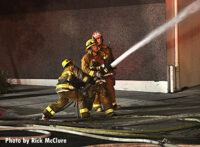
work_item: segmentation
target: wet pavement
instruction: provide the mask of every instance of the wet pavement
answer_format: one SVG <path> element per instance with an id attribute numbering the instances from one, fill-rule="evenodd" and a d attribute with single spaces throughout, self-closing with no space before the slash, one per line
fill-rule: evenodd
<path id="1" fill-rule="evenodd" d="M 163 140 L 164 138 L 169 142 L 173 144 L 187 144 L 200 145 L 200 86 L 191 88 L 187 89 L 183 91 L 172 94 L 160 93 L 153 93 L 129 91 L 116 91 L 117 102 L 122 108 L 116 111 L 117 116 L 110 118 L 105 117 L 104 112 L 91 112 L 91 118 L 84 120 L 77 119 L 76 114 L 76 109 L 73 103 L 71 106 L 55 115 L 55 119 L 50 122 L 58 123 L 69 122 L 75 126 L 79 126 L 78 130 L 74 126 L 73 131 L 81 131 L 89 133 L 94 133 L 103 136 L 107 136 L 125 138 L 144 138 L 159 141 Z M 55 92 L 55 87 L 43 86 L 34 86 L 16 85 L 6 94 L 0 94 L 0 108 L 6 109 L 6 116 L 24 116 L 36 114 L 35 116 L 40 116 L 42 111 L 52 102 L 57 100 L 57 95 Z M 113 143 L 115 141 L 110 141 L 86 137 L 85 141 L 82 136 L 71 134 L 67 134 L 59 132 L 53 132 L 51 137 L 66 138 L 67 135 L 67 145 L 72 146 L 82 146 L 98 144 Z M 7 132 L 1 132 L 0 135 L 5 134 Z M 32 120 L 30 117 L 25 121 Z M 16 122 L 21 120 L 11 120 Z M 43 144 L 33 144 L 38 146 Z M 3 121 L 8 121 L 6 120 L 1 120 L 0 123 Z M 74 140 L 70 139 L 70 135 Z M 56 144 L 61 146 L 64 144 Z M 1 141 L 6 146 L 5 142 Z M 78 142 L 75 140 L 78 139 Z"/>

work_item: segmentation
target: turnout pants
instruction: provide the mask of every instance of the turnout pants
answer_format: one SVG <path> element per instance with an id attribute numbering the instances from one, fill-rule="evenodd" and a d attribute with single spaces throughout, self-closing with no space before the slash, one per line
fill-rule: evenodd
<path id="1" fill-rule="evenodd" d="M 106 114 L 109 115 L 110 113 L 114 113 L 113 107 L 112 106 L 112 102 L 108 95 L 107 88 L 105 83 L 101 84 L 96 84 L 89 89 L 88 92 L 88 96 L 92 98 L 90 99 L 95 99 L 94 103 L 93 104 L 93 108 L 96 103 L 98 105 L 96 105 L 97 107 L 101 105 L 99 104 L 102 104 Z M 88 106 L 89 110 L 93 109 L 92 108 L 92 105 L 91 103 L 89 108 Z"/>
<path id="2" fill-rule="evenodd" d="M 81 116 L 82 117 L 89 114 L 88 107 L 87 109 L 85 102 L 84 104 L 83 96 L 80 91 L 78 91 L 72 90 L 74 91 L 60 92 L 58 94 L 58 101 L 56 102 L 54 102 L 48 105 L 48 106 L 43 112 L 43 113 L 46 117 L 50 117 L 54 116 L 54 114 L 62 110 L 63 110 L 64 106 L 68 104 L 69 100 L 69 99 L 75 102 L 76 102 L 77 96 L 78 98 L 78 104 Z"/>
<path id="3" fill-rule="evenodd" d="M 108 95 L 109 98 L 112 104 L 112 105 L 116 105 L 116 99 L 114 86 L 115 84 L 115 79 L 111 77 L 107 77 L 109 78 L 106 78 L 106 88 Z M 100 96 L 97 94 L 96 93 L 95 99 L 93 104 L 93 108 L 96 109 L 101 107 L 101 103 Z"/>

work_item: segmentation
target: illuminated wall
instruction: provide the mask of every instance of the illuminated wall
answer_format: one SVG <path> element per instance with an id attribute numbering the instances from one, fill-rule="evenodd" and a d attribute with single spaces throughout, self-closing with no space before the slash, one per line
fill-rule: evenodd
<path id="1" fill-rule="evenodd" d="M 175 66 L 175 62 L 179 63 L 177 68 L 176 66 L 177 69 L 175 69 L 173 79 L 174 77 L 174 89 L 178 91 L 182 89 L 182 88 L 195 86 L 200 84 L 200 67 L 199 69 L 200 61 L 200 52 L 199 48 L 200 44 L 200 12 L 198 12 L 190 16 L 180 23 L 178 24 L 177 29 L 177 41 L 175 41 L 175 28 L 171 28 L 167 33 L 167 62 L 168 66 L 171 65 Z M 193 2 L 195 0 L 168 0 L 170 1 L 166 1 L 166 15 L 167 19 L 174 17 L 175 13 L 175 3 L 173 2 L 177 2 L 177 11 L 179 12 L 184 8 Z M 175 42 L 177 42 L 177 57 L 175 54 Z"/>
<path id="2" fill-rule="evenodd" d="M 179 24 L 179 49 L 180 55 L 180 86 L 181 88 L 185 87 L 189 87 L 193 86 L 198 85 L 200 84 L 200 39 L 200 11 L 188 18 L 186 20 Z M 191 2 L 195 0 L 180 0 L 179 5 L 178 4 L 179 10 L 180 10 L 191 3 Z"/>

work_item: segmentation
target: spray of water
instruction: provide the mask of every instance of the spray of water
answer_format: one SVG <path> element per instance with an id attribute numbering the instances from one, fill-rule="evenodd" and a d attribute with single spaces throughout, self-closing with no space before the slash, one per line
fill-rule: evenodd
<path id="1" fill-rule="evenodd" d="M 166 23 L 157 28 L 151 32 L 143 39 L 139 42 L 134 45 L 120 56 L 113 62 L 111 63 L 111 67 L 115 67 L 128 56 L 140 48 L 147 44 L 155 38 L 162 34 L 164 32 L 171 27 L 178 23 L 182 21 L 189 16 L 194 13 L 200 10 L 200 0 L 196 0 L 196 1 L 189 5 L 185 8 L 175 17 Z"/>

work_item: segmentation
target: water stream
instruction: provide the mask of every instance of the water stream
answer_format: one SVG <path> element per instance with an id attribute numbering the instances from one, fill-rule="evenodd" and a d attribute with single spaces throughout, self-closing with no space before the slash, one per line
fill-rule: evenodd
<path id="1" fill-rule="evenodd" d="M 115 67 L 122 61 L 131 54 L 137 50 L 150 42 L 157 37 L 163 33 L 171 27 L 172 27 L 176 24 L 182 21 L 186 18 L 190 16 L 192 14 L 200 10 L 200 0 L 197 0 L 195 1 L 183 9 L 177 16 L 173 18 L 169 21 L 157 28 L 151 32 L 145 37 L 140 41 L 134 45 L 125 52 L 114 61 L 111 63 L 111 67 Z"/>

